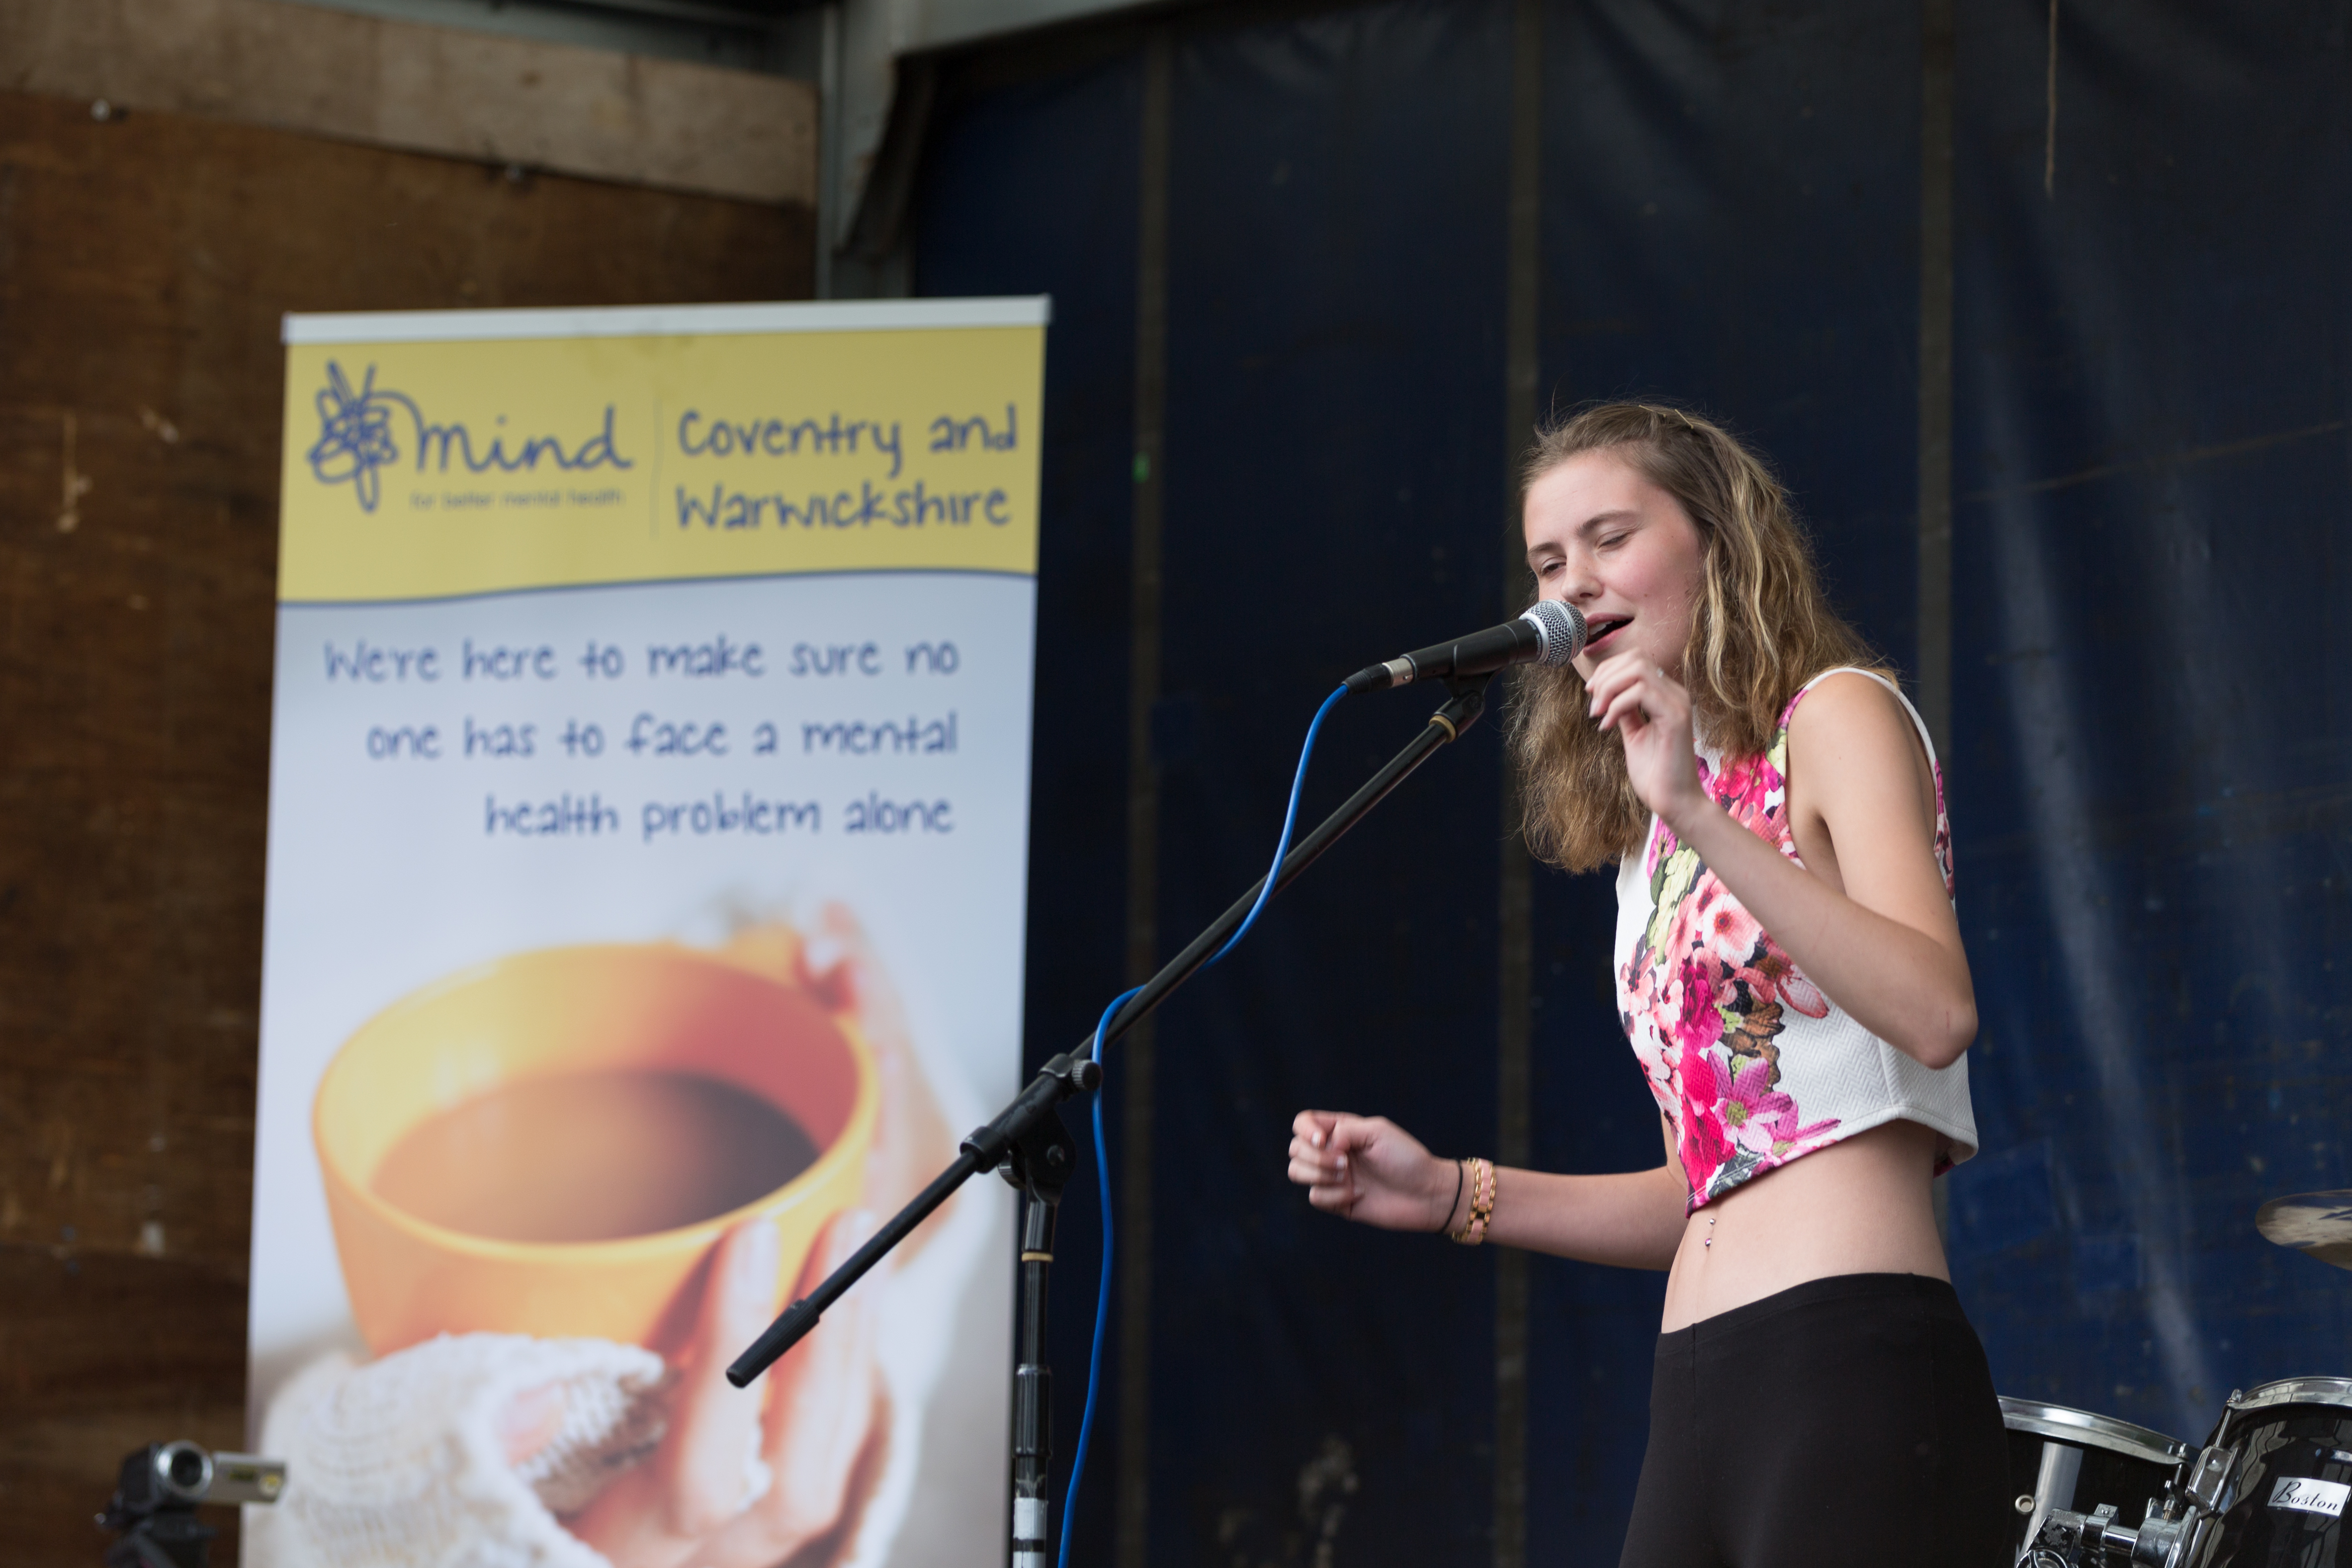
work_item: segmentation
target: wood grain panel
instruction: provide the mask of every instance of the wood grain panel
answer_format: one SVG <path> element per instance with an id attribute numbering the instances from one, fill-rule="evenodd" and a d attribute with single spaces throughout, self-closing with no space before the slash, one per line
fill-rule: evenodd
<path id="1" fill-rule="evenodd" d="M 373 17 L 278 0 L 11 0 L 0 8 L 0 89 L 94 100 L 138 110 L 197 114 L 361 142 L 751 201 L 814 203 L 816 194 L 817 100 L 812 84 L 770 75 Z"/>
<path id="2" fill-rule="evenodd" d="M 100 123 L 80 101 L 0 92 L 0 1503 L 13 1563 L 89 1564 L 105 1543 L 90 1524 L 121 1453 L 142 1440 L 182 1436 L 234 1447 L 244 1436 L 245 1329 L 282 364 L 278 321 L 288 310 L 606 304 L 806 298 L 811 279 L 810 213 L 551 176 L 509 181 L 499 170 L 194 118 L 144 113 Z"/>

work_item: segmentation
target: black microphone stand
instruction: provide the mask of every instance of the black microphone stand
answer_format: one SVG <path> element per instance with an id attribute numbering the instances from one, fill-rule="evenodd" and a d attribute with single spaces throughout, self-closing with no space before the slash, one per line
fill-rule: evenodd
<path id="1" fill-rule="evenodd" d="M 726 1371 L 730 1384 L 744 1388 L 811 1331 L 829 1307 L 973 1175 L 999 1168 L 1025 1198 L 1020 1237 L 1020 1304 L 1013 1394 L 1013 1568 L 1045 1568 L 1051 1455 L 1051 1372 L 1045 1363 L 1047 1285 L 1058 1201 L 1076 1165 L 1077 1151 L 1057 1114 L 1061 1102 L 1102 1084 L 1091 1033 L 1073 1051 L 1055 1055 L 1005 1110 L 962 1142 L 957 1160 L 805 1298 L 793 1302 Z M 1445 680 L 1451 696 L 1406 746 L 1287 854 L 1276 875 L 1275 892 L 1284 889 L 1441 746 L 1458 739 L 1482 714 L 1491 672 Z M 1123 1036 L 1193 975 L 1246 919 L 1265 882 L 1263 877 L 1125 1003 L 1101 1031 L 1105 1045 Z"/>

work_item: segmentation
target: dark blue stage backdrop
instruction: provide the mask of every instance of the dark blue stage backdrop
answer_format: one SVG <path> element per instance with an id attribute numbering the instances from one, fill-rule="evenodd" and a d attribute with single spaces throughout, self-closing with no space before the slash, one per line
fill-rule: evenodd
<path id="1" fill-rule="evenodd" d="M 2345 1277 L 2256 1238 L 2252 1214 L 2266 1195 L 2343 1185 L 2352 1037 L 2352 679 L 2344 629 L 2352 489 L 2352 4 L 2068 2 L 2060 14 L 2053 145 L 2045 0 L 1959 6 L 1954 171 L 1953 798 L 1960 905 L 1985 1024 L 1970 1060 L 1984 1153 L 1948 1180 L 1954 1269 L 2003 1391 L 2105 1411 L 2197 1440 L 2232 1386 L 2352 1367 Z M 1123 978 L 1141 147 L 1149 26 L 1172 50 L 1167 203 L 1162 692 L 1152 714 L 1163 956 L 1262 868 L 1306 719 L 1341 673 L 1371 658 L 1500 618 L 1513 5 L 1509 0 L 1393 0 L 1367 5 L 1200 5 L 1147 23 L 1028 38 L 944 62 L 911 216 L 919 293 L 1052 293 L 1028 1015 L 1036 1058 L 1080 1036 Z M 1494 723 L 1439 757 L 1271 912 L 1252 943 L 1161 1016 L 1153 1099 L 1149 1562 L 1178 1565 L 1482 1562 L 1492 1550 L 1496 1372 L 1493 1258 L 1316 1216 L 1282 1180 L 1287 1118 L 1307 1103 L 1390 1112 L 1449 1153 L 1493 1147 L 1501 768 Z M 1664 395 L 1723 416 L 1773 454 L 1811 522 L 1840 603 L 1880 648 L 1907 665 L 1916 651 L 1922 27 L 1916 12 L 1864 0 L 1581 0 L 1542 6 L 1539 397 Z M 1661 1279 L 1543 1260 L 1529 1307 L 1527 1562 L 1613 1564 L 1639 1456 Z M 1558 1170 L 1631 1169 L 1657 1159 L 1656 1122 L 1609 1002 L 1607 885 L 1538 870 L 1534 902 L 1536 1160 Z M 1055 1308 L 1063 1461 L 1076 1430 L 1098 1217 L 1090 1189 L 1066 1205 Z M 1317 815 L 1419 724 L 1425 702 L 1343 704 L 1307 792 Z M 1109 1560 L 1119 1450 L 1111 1390 L 1078 1532 L 1087 1561 Z"/>

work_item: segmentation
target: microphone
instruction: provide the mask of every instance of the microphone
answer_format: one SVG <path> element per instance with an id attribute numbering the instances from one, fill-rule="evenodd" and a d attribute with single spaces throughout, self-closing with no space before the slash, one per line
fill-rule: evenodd
<path id="1" fill-rule="evenodd" d="M 1586 621 L 1579 610 L 1558 600 L 1539 600 L 1515 620 L 1448 643 L 1416 650 L 1384 663 L 1369 666 L 1348 677 L 1344 686 L 1352 692 L 1402 686 L 1435 677 L 1487 674 L 1516 664 L 1533 662 L 1549 668 L 1566 664 L 1580 652 L 1587 639 Z"/>

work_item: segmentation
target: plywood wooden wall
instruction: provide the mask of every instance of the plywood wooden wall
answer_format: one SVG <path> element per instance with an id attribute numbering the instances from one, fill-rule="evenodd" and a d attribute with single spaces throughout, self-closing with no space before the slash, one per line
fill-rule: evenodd
<path id="1" fill-rule="evenodd" d="M 689 62 L 381 18 L 284 0 L 8 0 L 0 6 L 0 89 L 95 100 L 136 110 L 195 114 L 388 148 L 540 168 L 591 178 L 761 203 L 814 203 L 816 187 L 817 89 L 805 81 Z"/>
<path id="2" fill-rule="evenodd" d="M 809 211 L 505 170 L 206 119 L 140 111 L 99 121 L 86 100 L 0 92 L 0 1542 L 9 1563 L 94 1564 L 107 1541 L 91 1524 L 124 1450 L 162 1436 L 236 1447 L 244 1439 L 245 1328 L 281 395 L 280 313 L 294 310 L 597 304 L 806 298 L 813 279 Z"/>

